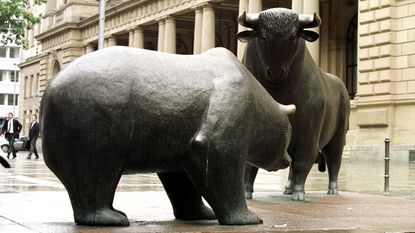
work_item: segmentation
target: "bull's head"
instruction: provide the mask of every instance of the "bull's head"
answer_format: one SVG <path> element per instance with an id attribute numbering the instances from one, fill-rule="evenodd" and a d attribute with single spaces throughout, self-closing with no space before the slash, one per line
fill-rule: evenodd
<path id="1" fill-rule="evenodd" d="M 241 25 L 250 29 L 237 34 L 237 38 L 242 42 L 246 42 L 253 40 L 252 44 L 255 48 L 256 54 L 255 58 L 246 58 L 255 60 L 254 62 L 259 64 L 264 72 L 264 77 L 256 77 L 260 79 L 263 78 L 273 84 L 277 84 L 286 80 L 289 76 L 290 69 L 298 54 L 303 50 L 305 46 L 302 38 L 310 42 L 317 40 L 319 37 L 318 33 L 305 29 L 319 26 L 321 22 L 320 18 L 317 14 L 311 15 L 299 14 L 292 10 L 283 8 L 273 8 L 259 13 L 247 14 L 245 12 L 240 16 L 238 20 Z M 250 63 L 247 59 L 245 63 Z"/>
<path id="2" fill-rule="evenodd" d="M 253 13 L 247 14 L 244 12 L 238 19 L 239 24 L 245 27 L 253 29 L 254 30 L 249 30 L 238 33 L 237 38 L 244 43 L 256 37 L 268 40 L 275 40 L 294 39 L 298 37 L 301 37 L 310 42 L 317 40 L 320 36 L 315 32 L 303 29 L 317 27 L 321 24 L 321 20 L 317 13 L 313 15 L 299 14 L 291 10 L 283 8 L 274 8 L 272 9 L 266 10 L 259 13 Z"/>

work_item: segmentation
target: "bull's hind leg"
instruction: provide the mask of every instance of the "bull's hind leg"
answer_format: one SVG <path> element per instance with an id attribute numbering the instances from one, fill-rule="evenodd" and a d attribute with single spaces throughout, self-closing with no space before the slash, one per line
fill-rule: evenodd
<path id="1" fill-rule="evenodd" d="M 329 181 L 328 190 L 327 194 L 332 195 L 337 195 L 338 193 L 338 177 L 340 168 L 344 144 L 344 137 L 343 133 L 338 133 L 323 149 L 323 154 L 327 163 L 327 165 L 329 176 Z"/>
<path id="2" fill-rule="evenodd" d="M 174 211 L 174 215 L 177 219 L 186 220 L 195 220 L 216 219 L 215 213 L 203 203 L 201 195 L 199 191 L 195 188 L 193 184 L 188 177 L 185 172 L 167 172 L 163 173 L 158 173 L 158 177 L 159 177 L 164 187 L 171 202 Z"/>
<path id="3" fill-rule="evenodd" d="M 246 159 L 246 155 L 241 155 L 232 149 L 225 150 L 219 145 L 212 143 L 208 143 L 206 138 L 200 137 L 195 137 L 201 139 L 192 141 L 192 146 L 191 153 L 188 158 L 188 162 L 185 165 L 185 169 L 189 177 L 198 188 L 203 196 L 213 209 L 218 219 L 219 223 L 226 225 L 241 225 L 262 223 L 262 220 L 255 214 L 248 209 L 244 195 L 244 172 Z M 237 145 L 235 148 L 239 148 Z"/>

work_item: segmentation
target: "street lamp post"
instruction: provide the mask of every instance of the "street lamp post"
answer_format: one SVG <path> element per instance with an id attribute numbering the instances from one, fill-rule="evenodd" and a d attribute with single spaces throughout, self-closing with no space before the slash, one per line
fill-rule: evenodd
<path id="1" fill-rule="evenodd" d="M 15 117 L 16 113 L 15 115 L 16 99 L 16 81 L 17 75 L 16 77 L 17 73 L 16 71 L 17 69 L 17 64 L 15 63 L 13 63 L 14 67 L 14 85 L 13 100 L 13 114 Z"/>
<path id="2" fill-rule="evenodd" d="M 103 48 L 104 46 L 104 39 L 105 21 L 105 1 L 107 0 L 100 0 L 99 7 L 99 28 L 98 45 L 98 50 Z"/>

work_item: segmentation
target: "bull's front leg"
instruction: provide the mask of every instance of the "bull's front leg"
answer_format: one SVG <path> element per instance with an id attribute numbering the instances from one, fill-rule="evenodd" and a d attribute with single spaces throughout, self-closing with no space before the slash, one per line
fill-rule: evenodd
<path id="1" fill-rule="evenodd" d="M 295 162 L 293 160 L 291 170 L 292 170 L 291 187 L 292 194 L 291 200 L 296 201 L 304 201 L 305 199 L 305 182 L 308 174 L 313 164 L 305 161 Z"/>
<path id="2" fill-rule="evenodd" d="M 293 196 L 290 198 L 294 201 L 305 201 L 305 182 L 308 175 L 314 163 L 318 151 L 314 147 L 314 149 L 309 150 L 307 154 L 305 150 L 299 150 L 294 154 L 292 156 L 292 163 L 290 168 L 289 177 L 285 189 L 284 194 L 290 194 Z M 309 153 L 313 150 L 314 152 Z"/>
<path id="3" fill-rule="evenodd" d="M 218 146 L 217 140 L 211 141 L 200 133 L 192 143 L 191 148 L 191 152 L 184 166 L 187 174 L 196 186 L 200 190 L 202 195 L 210 205 L 214 211 L 220 224 L 229 225 L 236 225 L 259 224 L 263 221 L 255 214 L 249 210 L 246 204 L 244 192 L 244 173 L 246 158 L 246 153 L 241 155 L 242 151 L 236 152 L 234 148 L 240 149 L 240 146 L 236 145 L 231 148 L 224 146 L 227 142 Z"/>

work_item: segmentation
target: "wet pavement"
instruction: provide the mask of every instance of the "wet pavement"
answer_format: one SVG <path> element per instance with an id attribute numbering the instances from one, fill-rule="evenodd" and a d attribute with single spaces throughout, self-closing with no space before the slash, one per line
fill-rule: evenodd
<path id="1" fill-rule="evenodd" d="M 255 184 L 254 200 L 248 201 L 248 206 L 264 220 L 264 224 L 248 226 L 221 226 L 215 221 L 194 221 L 190 222 L 175 220 L 167 197 L 160 182 L 155 174 L 142 174 L 123 176 L 118 186 L 114 201 L 114 207 L 125 212 L 132 224 L 128 227 L 90 227 L 78 226 L 73 222 L 72 211 L 68 196 L 59 180 L 50 172 L 41 158 L 37 160 L 25 160 L 26 153 L 20 152 L 17 159 L 9 160 L 13 169 L 4 169 L 0 167 L 0 233 L 27 232 L 268 232 L 291 231 L 324 232 L 415 232 L 415 164 L 407 164 L 391 163 L 390 193 L 386 196 L 383 192 L 384 178 L 384 161 L 361 162 L 344 159 L 339 178 L 339 196 L 327 196 L 325 192 L 328 181 L 327 173 L 320 173 L 315 166 L 309 175 L 306 185 L 306 202 L 292 202 L 288 196 L 282 194 L 288 174 L 288 169 L 271 173 L 261 170 Z"/>

